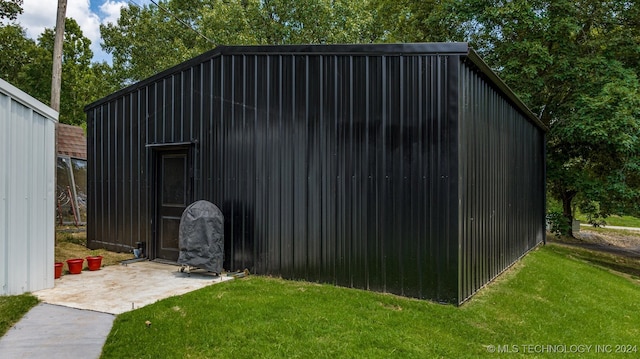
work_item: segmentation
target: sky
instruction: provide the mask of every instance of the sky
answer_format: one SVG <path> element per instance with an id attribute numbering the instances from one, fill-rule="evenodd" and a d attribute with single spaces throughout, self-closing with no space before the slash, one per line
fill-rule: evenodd
<path id="1" fill-rule="evenodd" d="M 104 24 L 109 22 L 116 23 L 120 13 L 121 8 L 129 4 L 129 0 L 67 0 L 67 11 L 66 16 L 72 18 L 77 21 L 83 31 L 83 35 L 91 40 L 91 49 L 94 55 L 94 60 L 99 62 L 104 61 L 111 63 L 111 56 L 103 51 L 100 45 L 101 41 L 100 36 L 99 25 Z M 47 28 L 55 29 L 57 6 L 57 0 L 24 0 L 23 5 L 23 14 L 19 15 L 17 21 L 26 31 L 27 36 L 33 39 L 37 39 L 40 34 Z M 133 4 L 143 5 L 150 4 L 150 0 L 130 0 Z"/>

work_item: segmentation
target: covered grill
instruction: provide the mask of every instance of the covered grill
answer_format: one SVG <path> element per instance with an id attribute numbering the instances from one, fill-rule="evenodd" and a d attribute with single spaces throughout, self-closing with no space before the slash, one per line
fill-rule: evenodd
<path id="1" fill-rule="evenodd" d="M 203 269 L 219 274 L 222 272 L 224 256 L 224 217 L 220 209 L 212 203 L 205 200 L 199 200 L 188 206 L 184 211 L 181 218 L 179 229 L 179 252 L 178 263 L 182 265 L 181 271 L 189 271 L 191 267 Z"/>

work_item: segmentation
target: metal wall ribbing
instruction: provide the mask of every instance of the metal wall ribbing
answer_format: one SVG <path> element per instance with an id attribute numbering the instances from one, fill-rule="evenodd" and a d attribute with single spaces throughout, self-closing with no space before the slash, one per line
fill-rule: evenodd
<path id="1" fill-rule="evenodd" d="M 0 296 L 9 295 L 16 295 L 54 287 L 54 259 L 56 204 L 56 129 L 58 113 L 49 107 L 0 78 Z"/>
<path id="2" fill-rule="evenodd" d="M 189 142 L 193 160 L 194 199 L 206 199 L 220 206 L 225 216 L 225 268 L 231 270 L 248 268 L 255 273 L 334 283 L 340 285 L 457 303 L 478 288 L 460 291 L 460 277 L 469 282 L 467 272 L 477 267 L 462 264 L 476 260 L 475 255 L 460 253 L 459 244 L 473 241 L 462 238 L 460 220 L 468 217 L 458 202 L 463 187 L 473 186 L 461 171 L 472 171 L 463 156 L 474 156 L 473 149 L 491 144 L 459 142 L 459 136 L 468 136 L 469 125 L 460 125 L 459 87 L 472 75 L 461 72 L 461 61 L 468 52 L 467 44 L 421 44 L 415 45 L 222 47 L 87 106 L 89 141 L 89 179 L 88 246 L 125 250 L 135 246 L 136 241 L 153 242 L 152 145 Z M 496 274 L 480 274 L 477 283 Z M 476 230 L 467 235 L 476 238 Z"/>
<path id="3" fill-rule="evenodd" d="M 544 239 L 545 187 L 544 160 L 544 131 L 530 121 L 469 63 L 461 63 L 460 68 L 460 176 L 460 278 L 459 297 L 461 301 L 469 297 Z"/>

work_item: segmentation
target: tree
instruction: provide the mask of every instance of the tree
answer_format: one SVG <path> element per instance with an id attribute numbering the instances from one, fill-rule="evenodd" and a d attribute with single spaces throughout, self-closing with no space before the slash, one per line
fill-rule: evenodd
<path id="1" fill-rule="evenodd" d="M 60 111 L 60 96 L 62 76 L 62 61 L 64 40 L 67 0 L 58 0 L 56 23 L 54 35 L 53 57 L 52 66 L 52 72 L 50 105 L 55 111 Z"/>
<path id="2" fill-rule="evenodd" d="M 22 14 L 23 12 L 22 5 L 24 0 L 0 0 L 0 19 L 16 20 L 18 14 Z"/>
<path id="3" fill-rule="evenodd" d="M 60 122 L 77 125 L 85 122 L 84 106 L 108 92 L 103 91 L 95 92 L 87 91 L 91 89 L 98 90 L 94 84 L 97 80 L 91 66 L 91 61 L 93 54 L 90 48 L 91 41 L 84 36 L 77 22 L 71 18 L 66 19 L 63 53 Z M 36 84 L 38 89 L 42 88 L 44 83 L 50 79 L 54 41 L 55 35 L 53 29 L 45 29 L 44 33 L 39 37 L 39 47 L 43 49 L 42 56 L 29 71 L 31 71 L 29 80 Z M 33 78 L 33 74 L 40 72 L 40 78 Z M 47 77 L 43 76 L 46 72 Z M 48 66 L 49 70 L 45 70 Z"/>
<path id="4" fill-rule="evenodd" d="M 160 8 L 152 5 L 140 7 L 131 5 L 122 9 L 120 17 L 117 24 L 101 25 L 100 29 L 103 42 L 103 49 L 112 55 L 114 70 L 124 85 L 143 79 L 196 55 L 202 52 L 198 46 L 197 35 Z M 188 23 L 193 22 L 192 18 L 184 20 Z M 161 6 L 166 7 L 166 3 L 160 2 Z"/>
<path id="5" fill-rule="evenodd" d="M 640 49 L 638 42 L 639 10 L 635 2 L 618 0 L 605 2 L 593 0 L 573 1 L 513 0 L 508 2 L 497 0 L 476 0 L 464 2 L 448 1 L 443 7 L 447 14 L 456 14 L 455 24 L 461 24 L 464 31 L 464 40 L 470 41 L 502 78 L 549 127 L 547 152 L 548 184 L 551 195 L 563 203 L 563 214 L 567 222 L 571 223 L 575 204 L 595 219 L 613 214 L 639 214 L 640 190 L 639 181 L 640 117 L 638 111 L 638 57 Z"/>
<path id="6" fill-rule="evenodd" d="M 268 44 L 324 44 L 347 43 L 370 43 L 379 40 L 379 26 L 376 26 L 374 16 L 369 10 L 370 1 L 330 0 L 266 0 L 261 2 L 260 19 L 254 26 L 254 31 L 260 33 L 261 42 Z"/>
<path id="7" fill-rule="evenodd" d="M 170 0 L 158 2 L 159 6 L 152 5 L 140 7 L 131 5 L 122 10 L 118 23 L 101 26 L 104 50 L 112 54 L 114 70 L 125 84 L 141 80 L 165 69 L 220 45 L 323 43 L 374 42 L 380 37 L 376 33 L 380 31 L 373 14 L 369 11 L 369 1 L 329 0 L 219 0 L 205 1 Z"/>
<path id="8" fill-rule="evenodd" d="M 379 40 L 386 42 L 444 42 L 454 40 L 460 41 L 463 36 L 461 24 L 457 23 L 459 19 L 455 14 L 450 12 L 448 1 L 428 0 L 399 0 L 395 1 L 385 0 L 372 0 L 369 11 L 373 13 L 380 32 Z"/>
<path id="9" fill-rule="evenodd" d="M 80 125 L 85 122 L 84 106 L 93 101 L 115 90 L 118 86 L 113 82 L 110 68 L 105 64 L 90 64 L 93 55 L 90 49 L 90 40 L 83 36 L 81 29 L 75 20 L 68 18 L 66 22 L 65 39 L 63 49 L 63 69 L 61 95 L 61 104 L 59 120 L 63 123 Z M 0 56 L 0 74 L 16 86 L 44 103 L 50 103 L 51 79 L 54 38 L 54 33 L 52 29 L 46 29 L 39 37 L 37 43 L 27 38 L 22 28 L 18 25 L 9 25 L 0 27 L 0 48 L 4 56 Z"/>
<path id="10" fill-rule="evenodd" d="M 19 24 L 9 24 L 7 25 L 0 25 L 0 52 L 3 56 L 0 56 L 0 77 L 13 84 L 18 84 L 18 76 L 25 65 L 29 63 L 37 50 L 37 44 L 31 39 L 27 38 L 25 31 Z"/>

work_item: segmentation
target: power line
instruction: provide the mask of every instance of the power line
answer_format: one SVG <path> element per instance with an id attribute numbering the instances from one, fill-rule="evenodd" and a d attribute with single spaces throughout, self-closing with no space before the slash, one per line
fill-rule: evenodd
<path id="1" fill-rule="evenodd" d="M 191 25 L 179 18 L 170 11 L 164 7 L 160 5 L 153 0 L 148 0 L 160 9 L 172 17 L 177 21 L 186 27 L 190 30 L 194 32 L 199 36 L 203 38 L 209 42 L 215 45 L 216 43 L 212 40 L 207 37 L 199 31 L 191 26 Z M 143 8 L 133 0 L 128 0 L 129 3 L 134 5 L 140 8 Z"/>

